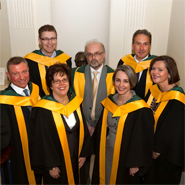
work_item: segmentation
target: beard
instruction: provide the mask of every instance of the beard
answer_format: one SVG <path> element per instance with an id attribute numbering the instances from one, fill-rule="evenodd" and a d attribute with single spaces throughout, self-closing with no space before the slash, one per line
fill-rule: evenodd
<path id="1" fill-rule="evenodd" d="M 100 68 L 99 67 L 102 65 L 103 61 L 102 63 L 95 59 L 92 59 L 90 62 L 90 66 L 94 69 Z"/>

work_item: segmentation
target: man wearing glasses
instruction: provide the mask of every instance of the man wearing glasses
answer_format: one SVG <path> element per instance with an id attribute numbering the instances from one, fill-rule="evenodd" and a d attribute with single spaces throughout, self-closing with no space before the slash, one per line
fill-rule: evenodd
<path id="1" fill-rule="evenodd" d="M 42 97 L 49 94 L 49 92 L 46 85 L 45 77 L 46 71 L 50 65 L 51 65 L 57 62 L 64 63 L 66 63 L 71 69 L 71 57 L 62 51 L 60 50 L 56 50 L 57 44 L 57 33 L 55 28 L 51 25 L 44 25 L 38 30 L 39 36 L 38 40 L 41 48 L 40 50 L 36 50 L 31 53 L 27 54 L 24 58 L 27 60 L 29 68 L 30 74 L 30 80 L 38 85 L 40 89 L 40 96 Z"/>
<path id="2" fill-rule="evenodd" d="M 96 40 L 92 40 L 87 42 L 85 46 L 85 54 L 87 59 L 88 65 L 84 65 L 76 69 L 76 72 L 72 71 L 72 75 L 71 92 L 75 92 L 79 96 L 83 98 L 83 111 L 87 124 L 91 136 L 92 136 L 96 125 L 100 117 L 103 107 L 100 102 L 110 94 L 115 94 L 115 89 L 112 80 L 112 75 L 113 77 L 114 70 L 108 66 L 103 64 L 105 57 L 105 49 L 103 44 Z M 85 165 L 81 169 L 81 174 L 83 174 L 81 181 L 82 184 L 88 184 L 90 179 L 87 181 L 89 174 L 89 167 L 90 161 L 87 157 Z M 83 183 L 84 177 L 84 175 L 86 179 Z"/>

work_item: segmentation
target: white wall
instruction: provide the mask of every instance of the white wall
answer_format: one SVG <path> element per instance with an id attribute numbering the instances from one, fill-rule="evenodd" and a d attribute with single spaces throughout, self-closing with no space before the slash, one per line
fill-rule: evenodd
<path id="1" fill-rule="evenodd" d="M 94 39 L 97 39 L 103 43 L 108 54 L 109 28 L 109 17 L 110 1 L 104 0 L 52 0 L 51 6 L 52 24 L 56 27 L 58 34 L 58 46 L 57 48 L 62 50 L 71 56 L 73 60 L 73 66 L 74 64 L 74 58 L 75 54 L 79 51 L 83 51 L 86 41 Z"/>
<path id="2" fill-rule="evenodd" d="M 152 47 L 151 54 L 160 55 L 167 54 L 167 49 L 169 54 L 175 51 L 177 56 L 179 56 L 179 50 L 174 51 L 173 45 L 176 40 L 177 34 L 175 34 L 181 30 L 173 29 L 179 25 L 183 33 L 184 20 L 178 22 L 176 16 L 179 17 L 180 12 L 184 12 L 183 6 L 180 7 L 181 11 L 173 13 L 172 5 L 175 6 L 174 2 L 185 2 L 182 0 L 103 0 L 2 0 L 2 7 L 1 14 L 3 13 L 2 25 L 1 29 L 3 37 L 0 38 L 3 44 L 1 48 L 1 64 L 5 66 L 8 57 L 18 55 L 23 56 L 35 49 L 38 49 L 38 31 L 39 27 L 45 24 L 52 24 L 56 27 L 58 34 L 58 45 L 57 49 L 60 49 L 72 56 L 73 65 L 74 67 L 74 57 L 77 52 L 84 49 L 86 41 L 94 38 L 98 39 L 105 44 L 106 52 L 106 63 L 115 69 L 119 60 L 119 59 L 126 54 L 131 53 L 131 41 L 133 33 L 138 29 L 147 28 L 152 34 Z M 3 6 L 7 2 L 8 11 L 6 11 L 6 6 Z M 177 60 L 183 65 L 183 63 L 178 58 Z M 170 22 L 170 18 L 175 20 Z M 181 74 L 183 74 L 181 65 Z M 172 12 L 173 16 L 169 17 Z"/>
<path id="3" fill-rule="evenodd" d="M 185 1 L 183 0 L 173 0 L 171 14 L 170 26 L 169 33 L 168 44 L 167 51 L 167 55 L 169 55 L 174 58 L 177 63 L 178 68 L 181 80 L 180 81 L 180 85 L 185 91 L 185 24 L 184 26 L 185 20 Z M 185 170 L 182 175 L 180 184 L 185 184 Z"/>
<path id="4" fill-rule="evenodd" d="M 127 54 L 131 54 L 131 48 L 132 36 L 134 32 L 138 29 L 147 29 L 152 35 L 152 45 L 151 54 L 158 55 L 166 54 L 167 49 L 169 29 L 172 0 L 115 0 L 111 0 L 110 24 L 109 47 L 110 52 L 109 53 L 109 65 L 115 69 L 120 58 Z"/>
<path id="5" fill-rule="evenodd" d="M 185 20 L 185 1 L 179 0 L 174 0 L 172 5 L 171 18 L 169 33 L 168 45 L 167 50 L 167 54 L 173 57 L 177 63 L 178 69 L 181 77 L 180 84 L 183 88 L 185 91 L 185 24 L 184 26 Z"/>

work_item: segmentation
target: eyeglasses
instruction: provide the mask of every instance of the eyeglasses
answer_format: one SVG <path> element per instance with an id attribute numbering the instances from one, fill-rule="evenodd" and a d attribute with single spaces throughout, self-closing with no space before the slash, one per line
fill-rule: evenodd
<path id="1" fill-rule="evenodd" d="M 105 53 L 103 52 L 99 53 L 101 52 L 95 52 L 94 54 L 91 53 L 87 53 L 86 56 L 88 58 L 92 58 L 93 56 L 96 57 L 100 56 L 102 53 Z"/>
<path id="2" fill-rule="evenodd" d="M 57 38 L 55 37 L 51 37 L 53 38 L 41 38 L 41 40 L 45 42 L 49 42 L 51 40 L 53 42 L 57 40 Z"/>
<path id="3" fill-rule="evenodd" d="M 65 84 L 66 83 L 68 82 L 68 79 L 66 78 L 62 80 L 60 80 L 56 79 L 58 80 L 53 80 L 53 83 L 58 85 L 62 83 L 61 82 Z"/>

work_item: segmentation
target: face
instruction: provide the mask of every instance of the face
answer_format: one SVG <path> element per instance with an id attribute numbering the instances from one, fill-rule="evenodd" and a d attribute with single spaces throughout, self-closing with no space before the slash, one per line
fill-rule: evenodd
<path id="1" fill-rule="evenodd" d="M 102 53 L 102 48 L 100 44 L 98 43 L 91 43 L 86 47 L 86 51 L 87 61 L 88 63 L 93 69 L 98 70 L 102 65 L 105 57 L 105 53 Z"/>
<path id="2" fill-rule="evenodd" d="M 26 63 L 22 62 L 20 64 L 16 65 L 10 65 L 9 68 L 9 72 L 6 72 L 7 75 L 9 79 L 12 83 L 18 87 L 23 88 L 25 88 L 27 85 L 29 81 L 29 69 Z"/>
<path id="3" fill-rule="evenodd" d="M 53 92 L 53 95 L 55 99 L 66 96 L 69 89 L 69 81 L 66 74 L 65 73 L 62 77 L 60 73 L 56 73 L 54 76 L 54 80 L 53 80 L 51 88 Z"/>
<path id="4" fill-rule="evenodd" d="M 38 39 L 39 43 L 41 46 L 42 50 L 44 53 L 45 54 L 49 57 L 51 57 L 57 45 L 57 39 L 56 39 L 57 37 L 55 32 L 51 31 L 44 31 L 43 33 L 42 31 L 41 38 Z M 46 40 L 43 40 L 44 39 Z"/>
<path id="5" fill-rule="evenodd" d="M 150 52 L 151 46 L 149 39 L 149 37 L 143 34 L 139 34 L 135 37 L 134 42 L 134 44 L 132 44 L 132 49 L 136 56 L 136 58 L 139 62 L 140 61 L 146 57 Z"/>
<path id="6" fill-rule="evenodd" d="M 130 86 L 129 79 L 126 73 L 122 71 L 118 71 L 115 77 L 115 83 L 114 81 L 116 91 L 117 91 L 119 95 L 126 95 L 130 94 Z"/>
<path id="7" fill-rule="evenodd" d="M 156 62 L 155 62 L 151 70 L 151 75 L 153 82 L 159 85 L 166 85 L 170 84 L 168 82 L 168 77 L 170 76 L 165 65 L 164 61 L 158 61 Z"/>

